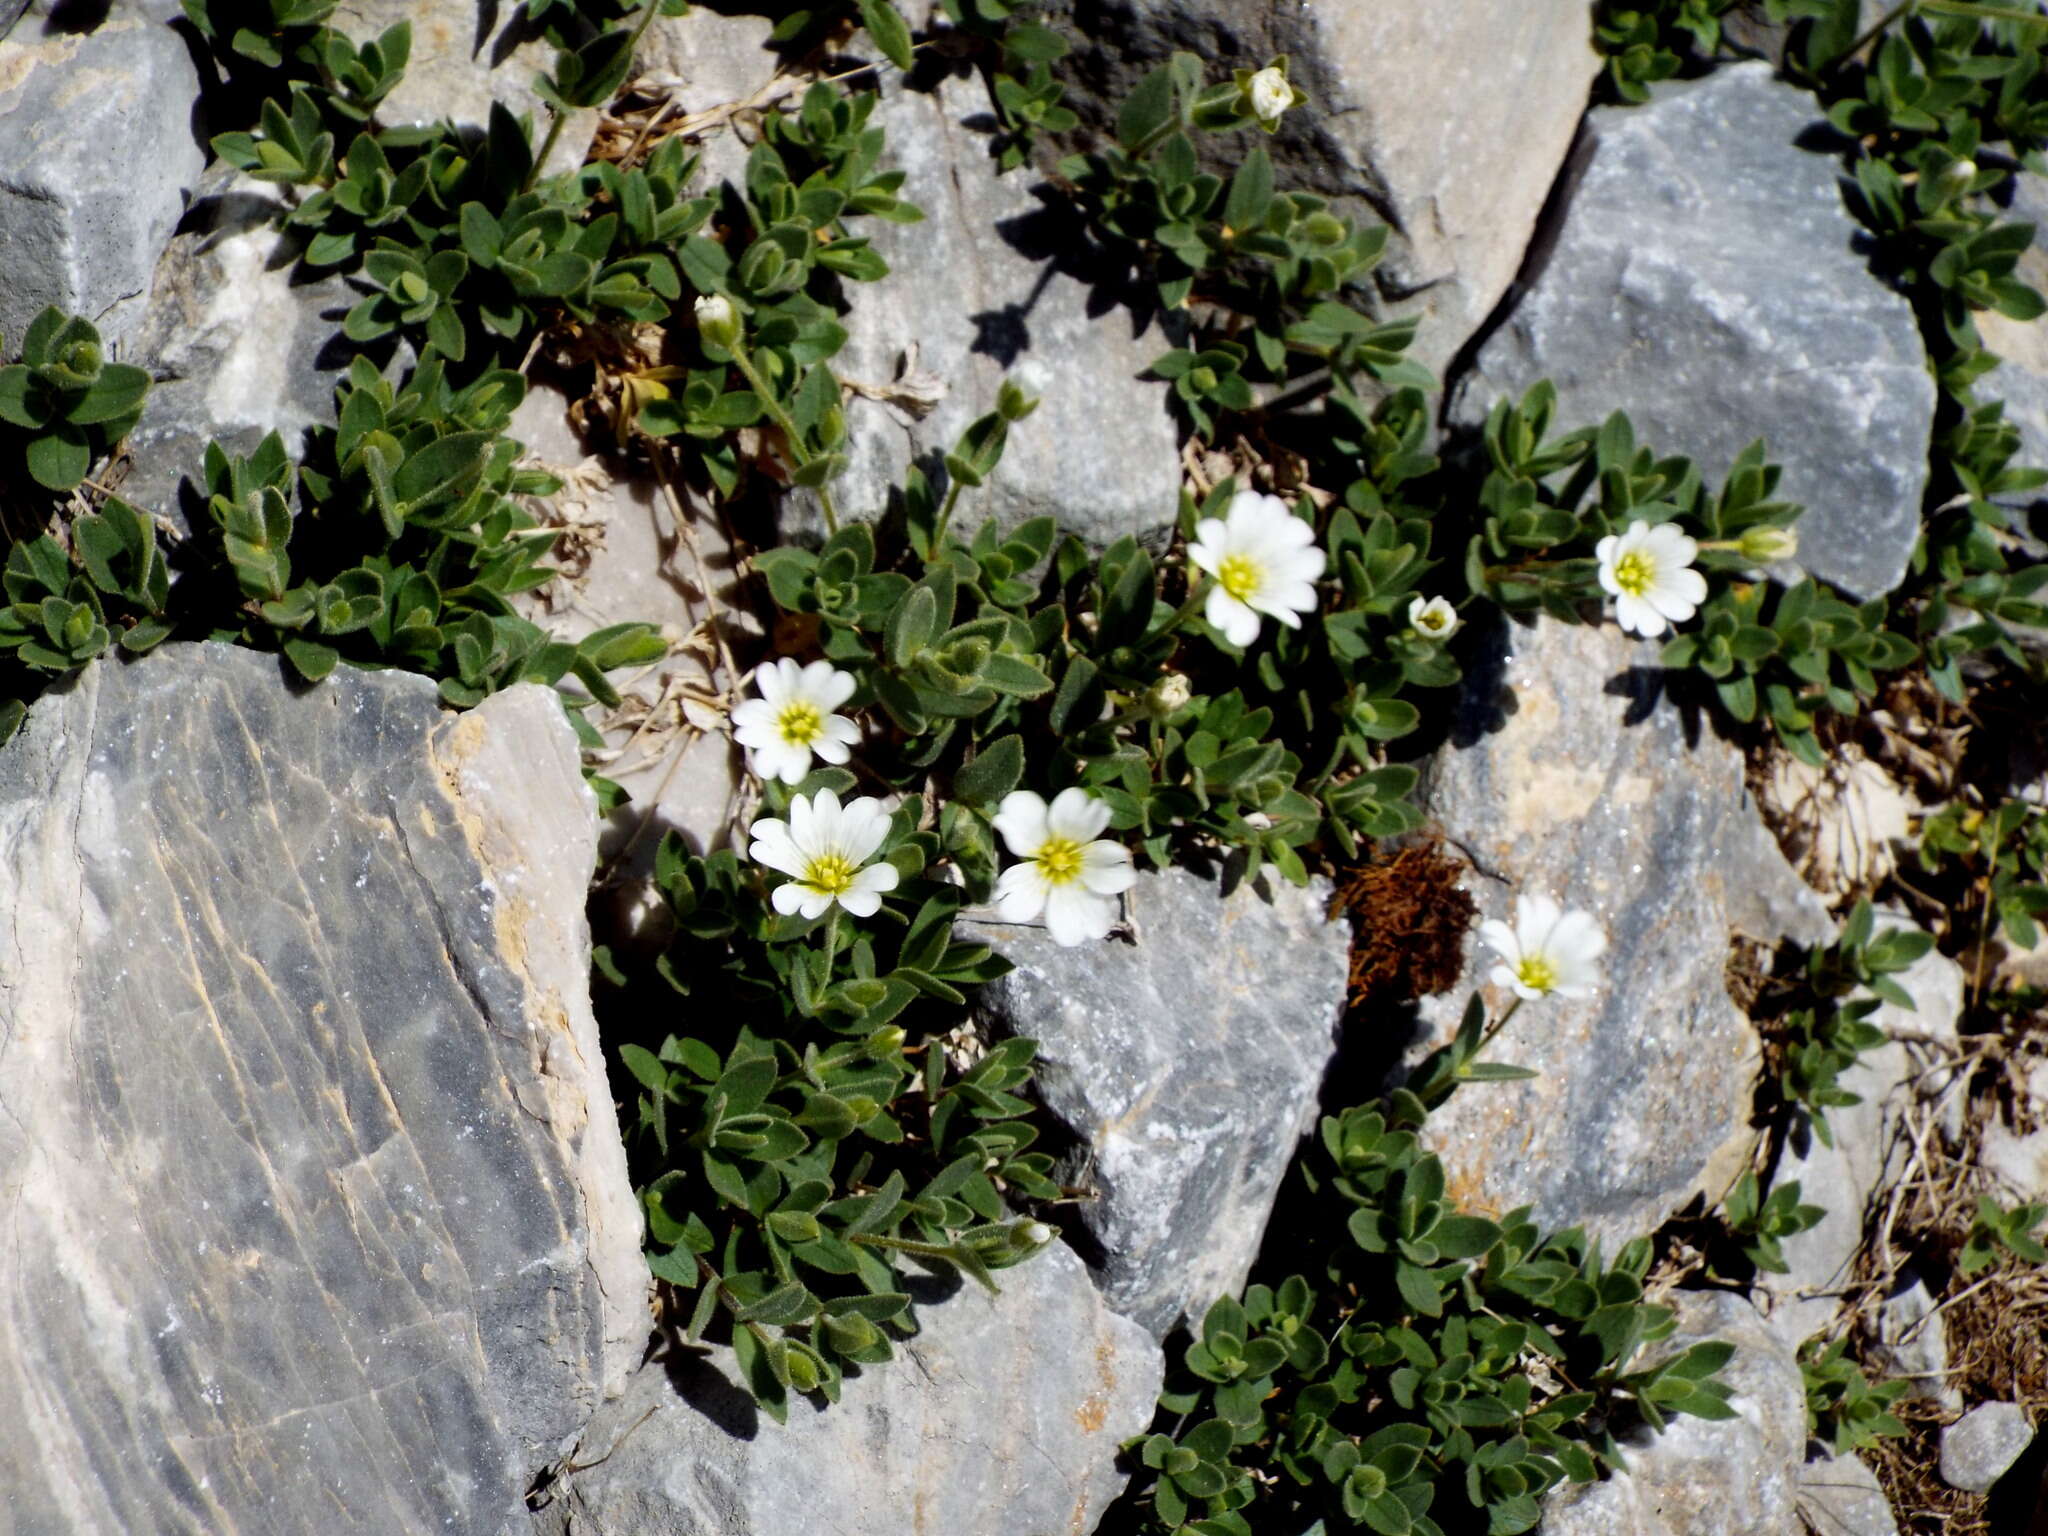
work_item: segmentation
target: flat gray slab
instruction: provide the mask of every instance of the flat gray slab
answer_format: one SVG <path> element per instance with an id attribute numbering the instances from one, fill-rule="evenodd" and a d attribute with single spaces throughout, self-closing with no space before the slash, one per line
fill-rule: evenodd
<path id="1" fill-rule="evenodd" d="M 1182 480 L 1178 438 L 1165 383 L 1139 377 L 1171 345 L 1156 327 L 1140 335 L 1115 297 L 1068 270 L 1079 235 L 1032 194 L 1032 174 L 996 175 L 985 135 L 965 125 L 989 110 L 979 82 L 948 81 L 929 94 L 898 89 L 887 94 L 871 121 L 889 134 L 883 167 L 906 172 L 901 195 L 925 211 L 924 223 L 894 226 L 869 218 L 858 225 L 892 269 L 880 282 L 849 284 L 848 343 L 831 365 L 842 380 L 862 386 L 846 404 L 850 467 L 832 490 L 842 513 L 866 519 L 877 515 L 913 460 L 930 472 L 968 424 L 992 408 L 1006 376 L 1043 402 L 1033 415 L 1012 427 L 1003 461 L 983 489 L 964 492 L 958 514 L 964 529 L 992 516 L 1005 526 L 1046 514 L 1096 544 L 1171 527 Z M 925 416 L 871 397 L 876 389 L 922 380 L 944 390 Z"/>
<path id="2" fill-rule="evenodd" d="M 1091 1531 L 1126 1479 L 1115 1466 L 1121 1443 L 1149 1426 L 1164 1367 L 1159 1349 L 1141 1328 L 1107 1311 L 1071 1250 L 1055 1243 L 1023 1265 L 998 1272 L 999 1298 L 947 1276 L 934 1282 L 946 1298 L 917 1305 L 918 1336 L 897 1343 L 897 1359 L 848 1379 L 836 1406 L 793 1398 L 786 1426 L 760 1414 L 738 1383 L 729 1350 L 681 1350 L 638 1371 L 623 1397 L 603 1409 L 585 1433 L 551 1504 L 535 1518 L 536 1536 L 789 1536 L 812 1532 L 843 1536 L 1058 1536 Z"/>
<path id="3" fill-rule="evenodd" d="M 1805 505 L 1799 561 L 1813 573 L 1867 598 L 1900 582 L 1919 530 L 1935 393 L 1910 305 L 1869 271 L 1860 227 L 1843 206 L 1835 151 L 1800 147 L 1825 125 L 1811 95 L 1772 79 L 1767 64 L 1725 67 L 1703 81 L 1667 84 L 1646 107 L 1602 108 L 1587 115 L 1592 150 L 1539 276 L 1484 348 L 1453 405 L 1456 418 L 1476 424 L 1493 402 L 1549 377 L 1559 390 L 1558 428 L 1596 424 L 1617 408 L 1629 412 L 1639 443 L 1694 459 L 1710 485 L 1717 485 L 1740 450 L 1759 437 L 1786 471 L 1777 494 Z"/>
<path id="4" fill-rule="evenodd" d="M 1072 1129 L 1083 1150 L 1070 1178 L 1097 1191 L 1078 1211 L 1102 1251 L 1097 1278 L 1110 1305 L 1163 1337 L 1186 1311 L 1197 1321 L 1217 1295 L 1238 1293 L 1256 1256 L 1277 1191 L 1313 1115 L 1347 993 L 1349 926 L 1324 920 L 1329 890 L 1320 881 L 1304 891 L 1274 879 L 1270 902 L 1247 886 L 1224 898 L 1216 883 L 1182 869 L 1143 875 L 1126 899 L 1136 940 L 1059 948 L 1040 928 L 985 924 L 972 929 L 1018 968 L 983 990 L 979 1004 L 998 1033 L 1030 1036 L 1040 1042 L 1036 1087 L 1048 1108 Z"/>
<path id="5" fill-rule="evenodd" d="M 183 40 L 170 29 L 129 14 L 88 35 L 42 34 L 25 24 L 0 43 L 0 356 L 15 356 L 29 321 L 48 304 L 96 321 L 109 345 L 118 345 L 141 314 L 133 299 L 147 290 L 153 265 L 177 223 L 206 160 L 191 125 L 200 82 Z"/>
<path id="6" fill-rule="evenodd" d="M 1760 1062 L 1757 1034 L 1726 993 L 1725 971 L 1732 928 L 1770 943 L 1783 933 L 1811 943 L 1832 937 L 1833 924 L 1782 858 L 1745 796 L 1742 753 L 1661 695 L 1655 642 L 1635 642 L 1613 627 L 1544 622 L 1507 628 L 1494 663 L 1468 675 L 1456 736 L 1429 764 L 1421 802 L 1452 845 L 1474 862 L 1465 882 L 1484 916 L 1512 921 L 1516 896 L 1541 894 L 1593 913 L 1609 940 L 1594 996 L 1525 1001 L 1486 1055 L 1537 1070 L 1533 1081 L 1465 1085 L 1431 1119 L 1423 1135 L 1444 1160 L 1453 1198 L 1495 1214 L 1529 1203 L 1543 1227 L 1585 1226 L 1608 1250 L 1655 1227 L 1698 1189 L 1718 1194 L 1747 1158 L 1751 1102 Z M 1464 986 L 1424 1002 L 1416 1055 L 1451 1037 L 1471 987 L 1485 987 L 1493 1019 L 1514 999 L 1487 979 L 1498 958 L 1474 938 Z"/>
<path id="7" fill-rule="evenodd" d="M 490 1533 L 518 1511 L 525 1488 L 637 1356 L 647 1321 L 638 1222 L 588 1007 L 583 905 L 595 825 L 568 728 L 550 695 L 528 687 L 459 719 L 441 708 L 427 679 L 343 669 L 314 689 L 287 687 L 278 658 L 221 646 L 176 645 L 133 665 L 101 661 L 38 703 L 0 763 L 0 1174 L 0 1525 L 25 1532 Z"/>

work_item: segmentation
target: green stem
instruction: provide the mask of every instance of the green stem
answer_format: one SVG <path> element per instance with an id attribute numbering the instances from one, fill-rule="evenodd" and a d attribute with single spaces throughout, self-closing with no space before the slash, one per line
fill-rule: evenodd
<path id="1" fill-rule="evenodd" d="M 943 549 L 945 539 L 955 507 L 964 488 L 964 482 L 953 478 L 936 524 L 932 541 L 932 558 L 936 560 Z"/>
<path id="2" fill-rule="evenodd" d="M 1524 1000 L 1521 996 L 1516 995 L 1498 1019 L 1490 1023 L 1479 1039 L 1467 1061 L 1476 1060 L 1480 1054 L 1518 1011 Z"/>
<path id="3" fill-rule="evenodd" d="M 1921 8 L 1941 13 L 1994 21 L 2010 21 L 2048 28 L 2048 16 L 2040 13 L 2015 10 L 2000 6 L 1975 3 L 1971 0 L 1918 0 Z"/>
<path id="4" fill-rule="evenodd" d="M 839 934 L 841 910 L 835 901 L 827 917 L 825 934 L 826 942 L 825 986 L 830 987 L 839 943 Z"/>
<path id="5" fill-rule="evenodd" d="M 802 445 L 801 435 L 793 419 L 771 390 L 748 356 L 743 344 L 736 341 L 729 349 L 733 361 L 784 434 L 796 469 L 802 469 L 810 460 Z M 837 533 L 839 525 L 835 506 L 828 486 L 821 483 L 817 489 L 828 533 Z"/>
<path id="6" fill-rule="evenodd" d="M 521 189 L 522 193 L 530 191 L 556 145 L 565 126 L 567 114 L 550 106 L 550 125 L 541 147 L 533 162 Z"/>
<path id="7" fill-rule="evenodd" d="M 1822 73 L 1830 71 L 1845 60 L 1853 57 L 1895 22 L 1915 12 L 1924 0 L 1901 0 L 1901 2 L 1858 38 L 1843 52 L 1830 59 L 1820 68 Z"/>

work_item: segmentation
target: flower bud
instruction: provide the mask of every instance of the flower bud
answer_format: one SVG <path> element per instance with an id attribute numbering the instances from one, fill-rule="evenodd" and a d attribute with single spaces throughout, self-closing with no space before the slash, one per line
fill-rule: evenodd
<path id="1" fill-rule="evenodd" d="M 1460 626 L 1461 621 L 1452 605 L 1442 595 L 1426 599 L 1418 595 L 1409 604 L 1408 617 L 1411 627 L 1423 638 L 1440 642 L 1449 639 Z"/>
<path id="2" fill-rule="evenodd" d="M 695 301 L 694 308 L 699 334 L 706 343 L 724 350 L 731 350 L 737 346 L 741 333 L 740 319 L 731 300 L 722 294 L 700 295 Z"/>
<path id="3" fill-rule="evenodd" d="M 1798 537 L 1793 529 L 1770 526 L 1757 526 L 1744 531 L 1739 539 L 1739 549 L 1743 558 L 1755 564 L 1769 564 L 1794 559 L 1798 550 Z"/>
<path id="4" fill-rule="evenodd" d="M 1276 65 L 1267 67 L 1252 74 L 1244 85 L 1245 101 L 1260 122 L 1268 126 L 1276 125 L 1286 110 L 1294 104 L 1294 92 L 1283 69 Z"/>
<path id="5" fill-rule="evenodd" d="M 1034 1220 L 1026 1220 L 1015 1225 L 1011 1230 L 1011 1242 L 1013 1247 L 1026 1251 L 1040 1247 L 1051 1241 L 1054 1235 L 1052 1229 L 1044 1223 Z"/>
<path id="6" fill-rule="evenodd" d="M 1978 173 L 1978 167 L 1973 159 L 1963 158 L 1952 162 L 1940 173 L 1940 190 L 1946 196 L 1954 196 L 1966 191 Z"/>
<path id="7" fill-rule="evenodd" d="M 867 1039 L 866 1048 L 870 1056 L 877 1057 L 890 1055 L 900 1050 L 906 1039 L 905 1031 L 901 1027 L 891 1024 L 876 1030 Z"/>
<path id="8" fill-rule="evenodd" d="M 1186 676 L 1177 672 L 1166 672 L 1150 686 L 1143 697 L 1143 708 L 1149 715 L 1163 720 L 1185 706 L 1192 696 L 1191 686 Z"/>

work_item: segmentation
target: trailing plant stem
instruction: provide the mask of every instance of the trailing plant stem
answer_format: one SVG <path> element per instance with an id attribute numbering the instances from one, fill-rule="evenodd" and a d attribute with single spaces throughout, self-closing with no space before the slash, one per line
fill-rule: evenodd
<path id="1" fill-rule="evenodd" d="M 792 417 L 770 389 L 741 344 L 736 342 L 729 348 L 733 361 L 784 434 L 795 469 L 800 469 L 811 460 L 802 445 L 801 435 Z M 821 483 L 816 487 L 828 533 L 837 533 L 839 525 L 836 510 L 828 485 Z"/>

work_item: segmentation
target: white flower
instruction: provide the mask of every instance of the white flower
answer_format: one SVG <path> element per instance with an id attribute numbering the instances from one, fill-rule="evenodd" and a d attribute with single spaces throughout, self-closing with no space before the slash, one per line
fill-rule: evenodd
<path id="1" fill-rule="evenodd" d="M 861 731 L 853 721 L 832 712 L 849 698 L 855 689 L 855 678 L 820 660 L 801 667 L 794 659 L 782 658 L 756 671 L 756 681 L 762 697 L 736 705 L 731 714 L 735 738 L 748 752 L 749 767 L 762 779 L 779 778 L 790 785 L 801 783 L 809 772 L 813 756 L 832 764 L 846 763 Z"/>
<path id="2" fill-rule="evenodd" d="M 1420 636 L 1437 641 L 1448 640 L 1460 626 L 1461 621 L 1452 605 L 1442 596 L 1425 599 L 1418 595 L 1409 604 L 1408 617 L 1411 626 Z"/>
<path id="3" fill-rule="evenodd" d="M 1509 986 L 1520 998 L 1536 999 L 1552 994 L 1574 998 L 1589 995 L 1601 980 L 1595 963 L 1607 946 L 1607 940 L 1591 913 L 1576 909 L 1566 911 L 1547 895 L 1525 895 L 1516 897 L 1514 928 L 1495 918 L 1479 925 L 1479 938 L 1507 962 L 1492 969 L 1489 979 L 1498 985 Z"/>
<path id="4" fill-rule="evenodd" d="M 1252 74 L 1246 83 L 1245 92 L 1255 116 L 1264 124 L 1274 125 L 1294 103 L 1294 90 L 1283 70 L 1276 66 L 1270 66 Z"/>
<path id="5" fill-rule="evenodd" d="M 809 920 L 823 915 L 835 902 L 855 917 L 871 917 L 879 907 L 881 894 L 896 887 L 899 872 L 889 863 L 867 865 L 887 834 L 890 817 L 877 799 L 856 797 L 843 807 L 834 793 L 827 788 L 810 798 L 793 796 L 788 820 L 766 818 L 752 823 L 750 857 L 759 864 L 793 878 L 773 890 L 770 901 L 779 914 L 797 912 Z"/>
<path id="6" fill-rule="evenodd" d="M 1312 582 L 1325 570 L 1325 554 L 1313 544 L 1313 530 L 1278 497 L 1245 490 L 1235 495 L 1223 519 L 1201 519 L 1187 552 L 1190 562 L 1214 578 L 1206 599 L 1205 618 L 1234 645 L 1245 648 L 1256 640 L 1262 613 L 1292 627 L 1299 628 L 1299 613 L 1314 611 L 1318 602 Z"/>
<path id="7" fill-rule="evenodd" d="M 1107 935 L 1117 916 L 1114 897 L 1129 889 L 1137 879 L 1129 851 L 1114 841 L 1097 839 L 1109 821 L 1109 808 L 1082 788 L 1071 787 L 1059 793 L 1049 808 L 1043 797 L 1024 789 L 1007 794 L 993 820 L 1011 853 L 1024 861 L 1005 870 L 996 884 L 996 908 L 1003 922 L 1029 922 L 1043 913 L 1052 938 L 1061 946 L 1072 946 Z"/>
<path id="8" fill-rule="evenodd" d="M 1690 567 L 1698 552 L 1697 543 L 1671 523 L 1650 524 L 1640 519 L 1632 522 L 1625 533 L 1601 538 L 1596 547 L 1600 587 L 1616 597 L 1616 619 L 1622 628 L 1648 638 L 1661 635 L 1668 626 L 1689 621 L 1708 592 L 1704 575 Z"/>

